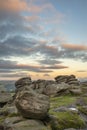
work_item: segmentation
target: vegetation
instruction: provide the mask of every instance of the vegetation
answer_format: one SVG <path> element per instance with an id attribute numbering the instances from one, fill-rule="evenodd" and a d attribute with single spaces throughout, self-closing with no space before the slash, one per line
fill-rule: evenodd
<path id="1" fill-rule="evenodd" d="M 59 107 L 64 106 L 66 107 L 73 104 L 77 104 L 76 103 L 79 97 L 77 96 L 66 95 L 66 96 L 53 97 L 50 99 L 51 103 L 50 110 L 49 109 L 49 114 L 53 116 L 54 117 L 56 118 L 52 120 L 50 124 L 51 124 L 52 130 L 63 130 L 67 128 L 73 128 L 71 127 L 78 129 L 85 127 L 85 122 L 82 118 L 78 113 L 74 113 L 70 111 L 68 111 L 58 112 L 60 111 L 56 112 L 55 113 L 54 109 Z M 78 108 L 80 109 L 78 110 L 86 112 L 83 114 L 87 114 L 87 111 L 82 110 L 84 109 L 80 106 L 79 107 L 77 105 L 77 109 Z M 87 97 L 83 97 L 85 103 L 87 103 Z"/>
<path id="2" fill-rule="evenodd" d="M 77 97 L 69 95 L 66 96 L 54 97 L 50 99 L 51 105 L 51 109 L 54 108 L 56 108 L 62 106 L 67 106 L 71 104 L 76 102 L 77 98 Z"/>
<path id="3" fill-rule="evenodd" d="M 59 123 L 55 123 L 55 121 L 52 121 L 51 124 L 52 130 L 62 130 L 66 128 L 73 128 L 71 127 L 79 129 L 85 127 L 85 123 L 83 119 L 77 114 L 70 112 L 55 112 L 51 114 L 55 115 L 56 119 L 56 121 Z"/>

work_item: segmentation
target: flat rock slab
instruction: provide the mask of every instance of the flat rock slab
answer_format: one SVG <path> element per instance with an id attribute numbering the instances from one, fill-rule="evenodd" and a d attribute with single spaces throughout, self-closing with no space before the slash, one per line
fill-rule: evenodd
<path id="1" fill-rule="evenodd" d="M 5 121 L 5 126 L 4 130 L 51 130 L 47 128 L 43 123 L 44 122 L 42 122 L 38 120 L 20 120 L 20 118 L 17 119 L 13 117 L 11 118 L 7 118 Z M 18 122 L 17 123 L 17 121 L 18 121 Z"/>

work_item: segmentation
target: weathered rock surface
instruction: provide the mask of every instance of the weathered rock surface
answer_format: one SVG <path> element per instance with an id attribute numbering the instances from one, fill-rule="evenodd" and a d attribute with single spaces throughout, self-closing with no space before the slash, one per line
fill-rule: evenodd
<path id="1" fill-rule="evenodd" d="M 51 129 L 46 127 L 43 123 L 42 121 L 36 120 L 32 120 L 26 119 L 28 120 L 17 117 L 9 117 L 11 118 L 6 118 L 4 122 L 4 130 L 51 130 Z"/>
<path id="2" fill-rule="evenodd" d="M 60 83 L 62 84 L 50 84 L 46 86 L 44 90 L 44 94 L 51 96 L 52 95 L 57 95 L 59 93 L 63 93 L 67 90 L 68 90 L 70 86 L 69 85 L 65 83 Z"/>
<path id="3" fill-rule="evenodd" d="M 49 101 L 49 97 L 45 95 L 36 93 L 36 92 L 30 89 L 29 91 L 22 91 L 18 93 L 15 101 L 16 106 L 18 110 L 21 114 L 23 117 L 34 119 L 42 119 L 46 117 L 47 115 L 47 113 L 49 109 L 50 105 Z"/>
<path id="4" fill-rule="evenodd" d="M 55 77 L 56 82 L 59 83 L 63 82 L 69 84 L 70 85 L 74 85 L 72 84 L 76 85 L 79 85 L 79 82 L 74 75 L 69 75 L 71 76 L 67 75 L 62 75 Z"/>
<path id="5" fill-rule="evenodd" d="M 30 85 L 32 81 L 31 82 L 31 77 L 26 77 L 22 78 L 17 81 L 16 80 L 15 87 L 18 89 L 24 86 L 29 85 Z"/>

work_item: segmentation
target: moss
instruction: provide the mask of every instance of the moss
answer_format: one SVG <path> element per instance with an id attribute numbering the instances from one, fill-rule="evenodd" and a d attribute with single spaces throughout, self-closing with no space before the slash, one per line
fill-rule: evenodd
<path id="1" fill-rule="evenodd" d="M 18 113 L 11 113 L 13 114 L 9 114 L 8 117 L 16 117 L 21 115 Z"/>
<path id="2" fill-rule="evenodd" d="M 50 108 L 54 108 L 62 106 L 66 106 L 76 102 L 77 97 L 68 95 L 69 96 L 65 96 L 55 97 L 51 98 L 50 101 L 51 103 Z"/>
<path id="3" fill-rule="evenodd" d="M 83 97 L 83 99 L 85 103 L 86 106 L 87 104 L 87 97 Z"/>
<path id="4" fill-rule="evenodd" d="M 5 119 L 4 115 L 3 117 L 0 117 L 0 124 L 2 124 Z"/>
<path id="5" fill-rule="evenodd" d="M 87 108 L 83 107 L 84 106 L 79 106 L 78 109 L 80 112 L 86 115 L 87 115 Z"/>
<path id="6" fill-rule="evenodd" d="M 77 106 L 86 106 L 87 104 L 87 97 L 79 97 L 77 101 Z"/>
<path id="7" fill-rule="evenodd" d="M 78 129 L 85 127 L 85 123 L 83 119 L 81 119 L 81 118 L 78 114 L 74 114 L 70 112 L 58 112 L 56 113 L 55 111 L 54 113 L 50 113 L 52 114 L 56 117 L 57 121 L 57 124 L 55 124 L 55 121 L 52 121 L 51 124 L 52 130 L 62 130 L 68 128 L 73 128 L 71 127 Z"/>

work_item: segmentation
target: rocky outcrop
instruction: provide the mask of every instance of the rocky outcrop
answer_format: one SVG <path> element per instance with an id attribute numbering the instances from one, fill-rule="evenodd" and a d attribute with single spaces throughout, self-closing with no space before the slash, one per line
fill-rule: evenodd
<path id="1" fill-rule="evenodd" d="M 36 93 L 36 92 L 31 89 L 27 91 L 26 90 L 24 91 L 20 91 L 17 95 L 15 101 L 16 106 L 18 110 L 21 114 L 23 117 L 33 119 L 43 119 L 47 116 L 47 112 L 48 112 L 50 106 L 49 101 L 49 97 L 45 95 Z"/>
<path id="2" fill-rule="evenodd" d="M 85 85 L 81 86 L 81 85 L 74 75 L 69 75 L 71 76 L 65 75 L 60 75 L 62 76 L 58 76 L 54 79 L 57 81 L 49 80 L 42 80 L 40 79 L 36 81 L 32 81 L 30 77 L 25 77 L 18 80 L 15 84 L 16 89 L 14 99 L 9 102 L 10 100 L 9 96 L 5 94 L 8 92 L 0 92 L 4 95 L 0 95 L 1 96 L 0 101 L 4 103 L 5 106 L 0 108 L 0 130 L 75 130 L 73 129 L 78 130 L 81 128 L 81 130 L 86 130 L 87 126 L 87 95 L 85 91 L 86 89 L 87 91 L 87 86 Z"/>
<path id="3" fill-rule="evenodd" d="M 62 75 L 55 77 L 56 82 L 59 83 L 63 82 L 68 84 L 71 85 L 79 85 L 80 83 L 79 82 L 74 75 L 69 75 L 71 76 L 67 75 Z"/>

